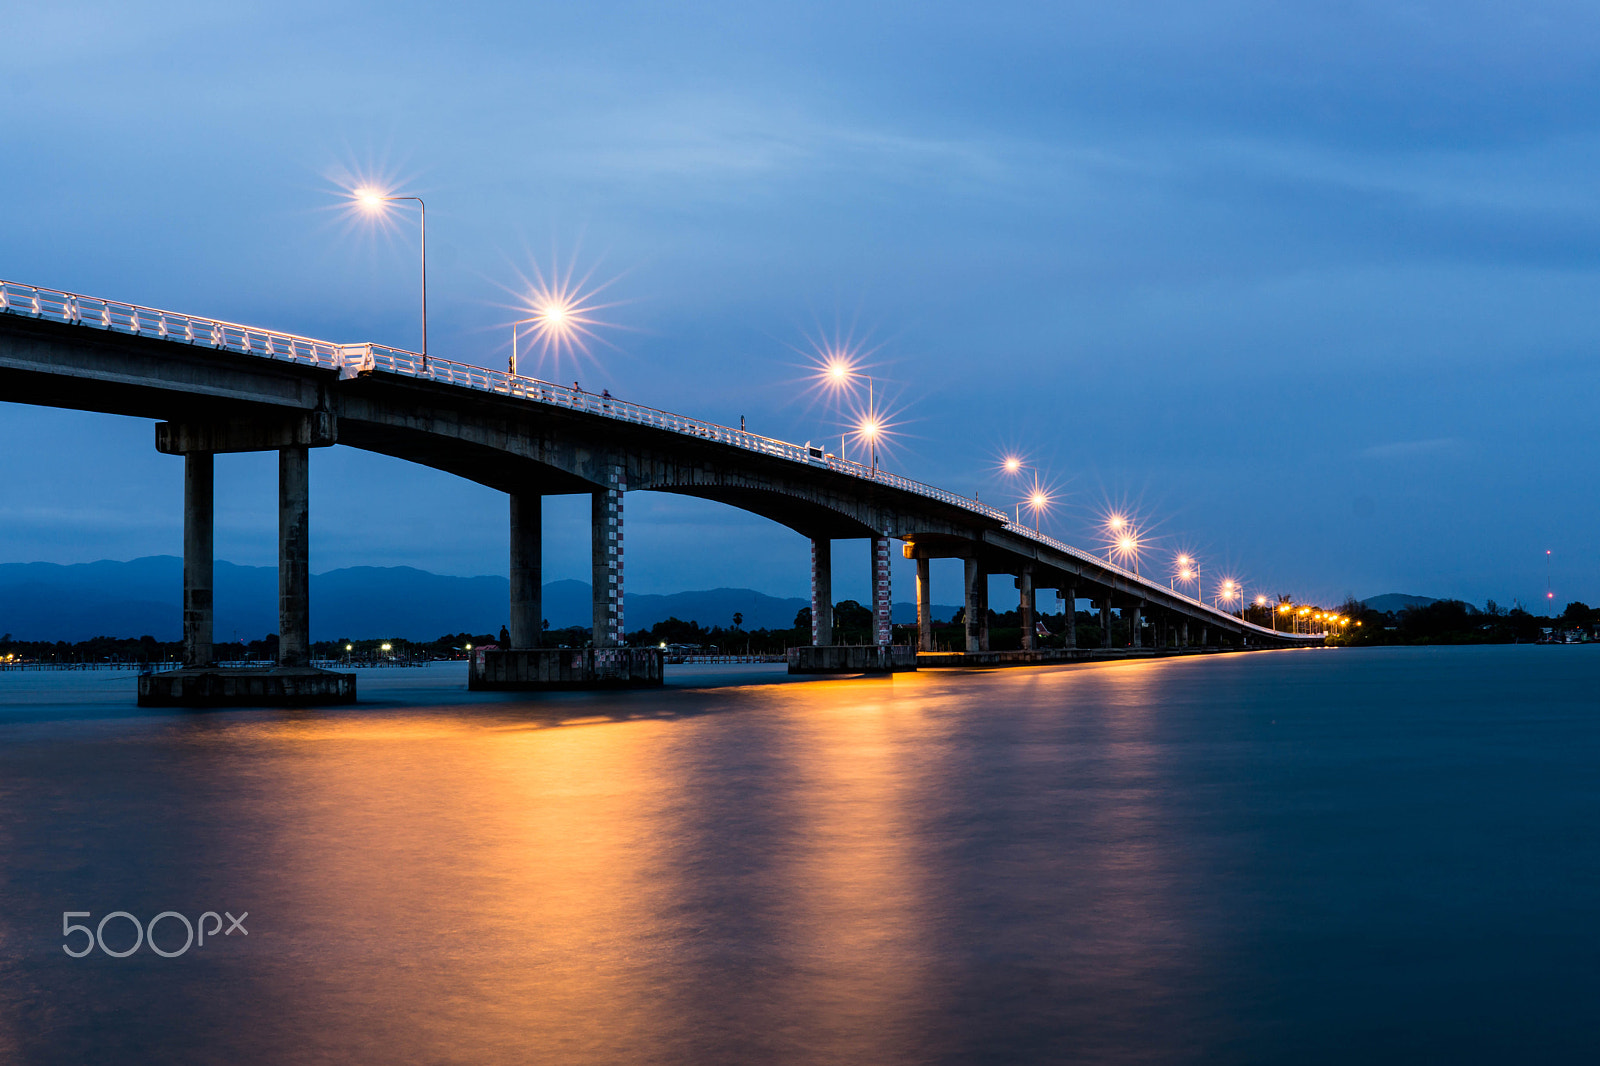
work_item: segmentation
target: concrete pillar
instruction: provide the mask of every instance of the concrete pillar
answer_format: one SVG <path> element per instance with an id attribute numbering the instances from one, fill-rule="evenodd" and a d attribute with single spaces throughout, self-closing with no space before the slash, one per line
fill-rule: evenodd
<path id="1" fill-rule="evenodd" d="M 989 573 L 986 568 L 980 568 L 980 579 L 978 584 L 979 610 L 978 622 L 979 626 L 979 646 L 981 651 L 986 652 L 991 651 L 990 638 L 990 626 L 989 613 L 990 609 L 989 590 Z"/>
<path id="2" fill-rule="evenodd" d="M 1021 649 L 1032 650 L 1036 648 L 1035 616 L 1035 593 L 1032 566 L 1024 565 L 1017 581 L 1020 592 L 1019 613 L 1021 625 Z"/>
<path id="3" fill-rule="evenodd" d="M 886 646 L 892 643 L 892 604 L 890 570 L 890 542 L 887 534 L 872 537 L 872 556 L 873 606 L 877 646 Z"/>
<path id="4" fill-rule="evenodd" d="M 812 577 L 811 596 L 812 618 L 812 642 L 814 646 L 828 646 L 833 644 L 833 606 L 831 586 L 831 539 L 812 539 Z"/>
<path id="5" fill-rule="evenodd" d="M 1144 606 L 1144 601 L 1136 601 L 1132 609 L 1129 628 L 1129 646 L 1136 649 L 1142 647 L 1142 613 Z"/>
<path id="6" fill-rule="evenodd" d="M 933 623 L 931 616 L 930 561 L 926 558 L 917 558 L 916 563 L 916 582 L 918 637 L 918 650 L 930 652 L 934 650 Z"/>
<path id="7" fill-rule="evenodd" d="M 185 667 L 204 667 L 212 664 L 214 657 L 213 641 L 214 457 L 211 452 L 190 452 L 185 455 L 184 522 L 183 656 Z"/>
<path id="8" fill-rule="evenodd" d="M 1181 624 L 1180 643 L 1182 647 L 1187 648 L 1189 645 L 1189 623 L 1187 619 L 1184 619 Z"/>
<path id="9" fill-rule="evenodd" d="M 614 647 L 622 645 L 624 632 L 623 541 L 623 496 L 625 489 L 622 467 L 613 465 L 607 473 L 608 488 L 592 493 L 592 569 L 593 643 L 595 648 Z"/>
<path id="10" fill-rule="evenodd" d="M 987 580 L 987 576 L 978 560 L 973 558 L 964 559 L 964 602 L 966 651 L 971 652 L 982 650 L 986 637 L 986 606 L 982 592 Z"/>
<path id="11" fill-rule="evenodd" d="M 1065 647 L 1071 649 L 1076 647 L 1076 587 L 1069 587 L 1059 591 L 1065 603 Z"/>
<path id="12" fill-rule="evenodd" d="M 1110 649 L 1113 644 L 1112 633 L 1111 604 L 1109 594 L 1102 599 L 1100 604 L 1103 647 Z"/>
<path id="13" fill-rule="evenodd" d="M 510 534 L 510 612 L 509 631 L 511 648 L 520 649 L 533 648 L 542 645 L 542 494 L 536 493 L 510 493 L 509 500 Z"/>
<path id="14" fill-rule="evenodd" d="M 1209 625 L 1202 624 L 1200 628 L 1200 639 L 1199 643 L 1201 647 L 1209 647 Z"/>
<path id="15" fill-rule="evenodd" d="M 309 448 L 302 446 L 279 449 L 279 480 L 279 581 L 280 587 L 279 666 L 300 667 L 310 665 L 309 618 Z"/>

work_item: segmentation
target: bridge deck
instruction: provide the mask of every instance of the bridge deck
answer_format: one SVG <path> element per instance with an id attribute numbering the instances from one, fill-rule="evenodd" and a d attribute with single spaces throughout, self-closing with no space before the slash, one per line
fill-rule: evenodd
<path id="1" fill-rule="evenodd" d="M 1321 643 L 1322 636 L 1283 633 L 1247 621 L 1012 520 L 1011 515 L 973 499 L 884 470 L 849 461 L 808 444 L 796 444 L 574 388 L 371 343 L 341 344 L 272 330 L 0 280 L 0 317 L 17 316 L 196 349 L 206 349 L 319 372 L 340 384 L 372 379 L 402 380 L 425 386 L 440 396 L 485 394 L 528 407 L 635 427 L 639 430 L 781 465 L 792 484 L 808 477 L 861 486 L 857 495 L 874 501 L 895 500 L 902 511 L 913 512 L 919 499 L 962 516 L 978 546 L 1007 560 L 1030 560 L 1057 573 L 1081 575 L 1083 582 L 1273 643 Z M 737 490 L 694 484 L 687 487 L 644 485 L 700 494 L 754 510 Z M 65 396 L 57 406 L 73 406 Z"/>

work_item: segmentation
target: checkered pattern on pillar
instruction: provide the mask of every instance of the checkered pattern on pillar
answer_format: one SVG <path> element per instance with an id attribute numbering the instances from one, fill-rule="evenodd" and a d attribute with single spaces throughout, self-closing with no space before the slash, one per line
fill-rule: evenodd
<path id="1" fill-rule="evenodd" d="M 819 643 L 819 627 L 823 605 L 820 598 L 818 576 L 818 543 L 814 538 L 811 543 L 812 580 L 811 591 L 811 640 L 813 647 Z"/>
<path id="2" fill-rule="evenodd" d="M 876 641 L 878 645 L 889 645 L 892 641 L 892 606 L 890 580 L 889 538 L 886 531 L 882 536 L 874 536 L 873 541 L 873 583 L 874 613 L 876 621 Z"/>
<path id="3" fill-rule="evenodd" d="M 605 555 L 607 586 L 607 619 L 606 632 L 611 646 L 621 645 L 624 639 L 623 534 L 624 494 L 626 490 L 624 469 L 620 466 L 612 466 L 607 474 L 608 485 L 605 491 L 606 528 Z"/>

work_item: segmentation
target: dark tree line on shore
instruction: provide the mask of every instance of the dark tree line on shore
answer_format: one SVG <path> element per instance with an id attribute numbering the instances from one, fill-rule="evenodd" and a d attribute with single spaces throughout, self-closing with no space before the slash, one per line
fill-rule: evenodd
<path id="1" fill-rule="evenodd" d="M 1490 599 L 1481 610 L 1460 600 L 1442 600 L 1396 612 L 1379 612 L 1349 600 L 1338 612 L 1351 618 L 1353 623 L 1329 639 L 1329 643 L 1346 646 L 1533 643 L 1541 639 L 1547 630 L 1584 633 L 1593 640 L 1600 612 L 1579 601 L 1570 602 L 1560 616 L 1536 616 L 1519 607 L 1503 608 Z"/>
<path id="2" fill-rule="evenodd" d="M 78 642 L 18 640 L 8 633 L 0 637 L 0 661 L 10 657 L 17 662 L 74 663 L 101 662 L 152 662 L 175 661 L 181 658 L 182 646 L 180 642 L 162 642 L 149 635 L 137 638 L 121 638 L 102 636 Z"/>
<path id="3" fill-rule="evenodd" d="M 1351 600 L 1336 611 L 1352 623 L 1328 638 L 1331 644 L 1348 646 L 1533 643 L 1549 632 L 1580 632 L 1594 640 L 1600 627 L 1600 610 L 1575 600 L 1558 617 L 1537 616 L 1519 607 L 1504 609 L 1491 600 L 1481 610 L 1459 600 L 1445 600 L 1396 612 L 1378 612 Z M 810 607 L 798 611 L 793 628 L 742 629 L 739 616 L 727 627 L 671 618 L 626 634 L 631 646 L 683 645 L 721 654 L 774 654 L 811 641 Z M 181 660 L 182 642 L 103 636 L 76 642 L 26 641 L 0 635 L 0 661 L 57 663 L 116 662 L 161 663 Z M 427 642 L 396 638 L 341 639 L 313 643 L 313 658 L 353 663 L 469 658 L 471 648 L 509 645 L 509 635 L 503 626 L 499 633 L 448 633 Z M 834 607 L 834 643 L 868 645 L 876 640 L 873 612 L 855 600 L 844 600 Z M 217 644 L 214 651 L 217 661 L 275 662 L 278 654 L 277 633 L 256 641 Z M 1020 611 L 989 611 L 990 645 L 995 651 L 1021 647 Z M 958 609 L 952 619 L 933 626 L 936 650 L 962 650 L 965 646 L 964 609 Z M 546 622 L 543 646 L 582 648 L 591 643 L 588 627 L 549 628 Z M 1080 610 L 1077 614 L 1076 647 L 1093 648 L 1103 644 L 1099 613 Z M 1037 636 L 1036 647 L 1065 647 L 1065 614 L 1038 614 L 1047 633 Z M 1126 621 L 1113 616 L 1112 646 L 1127 646 L 1130 642 Z M 916 643 L 915 625 L 895 624 L 894 643 Z M 1266 613 L 1254 622 L 1272 623 Z"/>

